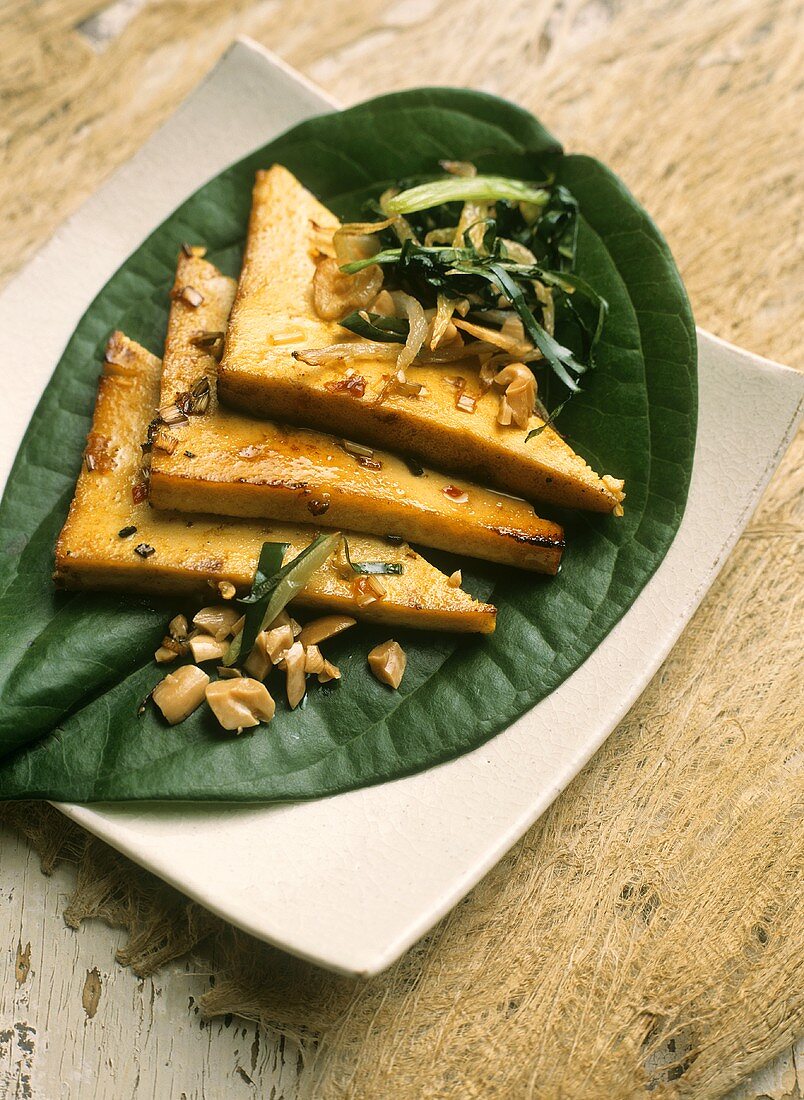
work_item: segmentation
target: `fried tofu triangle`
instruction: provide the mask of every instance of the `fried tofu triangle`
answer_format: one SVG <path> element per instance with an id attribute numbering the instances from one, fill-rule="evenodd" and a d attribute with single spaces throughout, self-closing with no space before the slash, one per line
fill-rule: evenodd
<path id="1" fill-rule="evenodd" d="M 160 404 L 168 425 L 154 442 L 151 476 L 151 500 L 158 507 L 192 511 L 203 510 L 241 517 L 263 517 L 401 537 L 425 545 L 548 574 L 557 573 L 564 545 L 563 528 L 535 515 L 531 505 L 466 481 L 409 464 L 395 455 L 317 432 L 255 419 L 219 406 L 216 394 L 217 358 L 236 286 L 196 251 L 180 254 L 173 291 L 165 351 Z"/>
<path id="2" fill-rule="evenodd" d="M 418 397 L 388 390 L 387 379 L 396 367 L 386 353 L 310 365 L 293 354 L 361 340 L 332 321 L 321 320 L 314 310 L 311 283 L 322 254 L 334 255 L 333 234 L 340 223 L 284 166 L 278 165 L 257 174 L 244 261 L 226 339 L 219 380 L 220 401 L 246 411 L 356 438 L 373 446 L 386 447 L 515 495 L 598 512 L 617 512 L 622 499 L 621 483 L 598 475 L 550 426 L 526 443 L 527 430 L 497 424 L 498 398 L 481 383 L 476 360 L 454 360 L 448 366 L 413 364 L 407 371 L 408 380 L 425 386 Z M 361 379 L 361 385 L 348 384 L 348 369 Z M 470 399 L 468 412 L 458 404 L 457 395 Z M 545 423 L 535 414 L 528 428 L 539 428 Z"/>
<path id="3" fill-rule="evenodd" d="M 209 597 L 211 588 L 233 584 L 241 595 L 250 589 L 261 547 L 266 540 L 289 543 L 288 558 L 297 555 L 316 535 L 314 526 L 227 520 L 212 516 L 158 512 L 147 500 L 148 486 L 142 472 L 143 455 L 141 444 L 146 440 L 159 397 L 161 361 L 120 333 L 114 333 L 109 341 L 84 462 L 67 520 L 57 543 L 55 579 L 73 589 L 118 589 L 131 592 L 178 593 Z M 330 559 L 313 577 L 298 599 L 296 605 L 322 611 L 334 611 L 377 622 L 438 630 L 488 633 L 494 630 L 496 609 L 449 585 L 447 577 L 405 544 L 393 545 L 382 539 L 346 532 L 353 561 L 391 561 L 403 564 L 402 574 L 381 576 L 383 595 L 367 592 L 353 579 L 342 576 L 343 564 Z"/>

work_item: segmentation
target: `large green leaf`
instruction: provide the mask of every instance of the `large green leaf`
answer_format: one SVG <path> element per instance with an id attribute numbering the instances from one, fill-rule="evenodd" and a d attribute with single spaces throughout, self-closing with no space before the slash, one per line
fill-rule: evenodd
<path id="1" fill-rule="evenodd" d="M 557 143 L 528 113 L 481 93 L 431 89 L 393 95 L 306 122 L 205 185 L 146 240 L 113 277 L 81 320 L 30 424 L 0 509 L 0 798 L 45 797 L 83 801 L 138 798 L 268 800 L 310 798 L 413 772 L 476 747 L 554 689 L 586 658 L 632 603 L 665 554 L 681 519 L 691 472 L 696 416 L 695 335 L 687 299 L 667 247 L 651 221 L 616 178 L 593 159 L 563 155 Z M 597 355 L 599 367 L 562 417 L 562 429 L 592 463 L 627 479 L 626 517 L 563 515 L 570 543 L 562 573 L 552 580 L 461 561 L 470 590 L 493 598 L 499 608 L 498 632 L 489 638 L 460 638 L 395 631 L 408 653 L 408 670 L 400 692 L 393 693 L 369 676 L 364 655 L 390 632 L 359 627 L 329 647 L 345 676 L 339 688 L 314 686 L 305 705 L 291 713 L 280 705 L 273 723 L 239 739 L 223 735 L 209 715 L 200 712 L 178 728 L 167 728 L 150 709 L 137 719 L 137 705 L 162 675 L 150 657 L 173 605 L 113 596 L 56 594 L 50 582 L 53 546 L 80 462 L 106 336 L 116 326 L 160 352 L 177 245 L 184 239 L 207 244 L 212 259 L 235 273 L 246 226 L 254 170 L 276 161 L 284 163 L 339 213 L 353 215 L 390 180 L 432 172 L 441 158 L 474 159 L 484 170 L 540 179 L 548 164 L 577 196 L 582 214 L 577 271 L 611 303 L 610 317 Z M 426 554 L 451 569 L 444 555 Z"/>

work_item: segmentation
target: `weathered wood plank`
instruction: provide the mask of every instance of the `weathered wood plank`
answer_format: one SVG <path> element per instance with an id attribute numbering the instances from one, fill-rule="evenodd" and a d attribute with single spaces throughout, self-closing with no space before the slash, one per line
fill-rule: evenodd
<path id="1" fill-rule="evenodd" d="M 256 1095 L 288 1100 L 297 1096 L 298 1052 L 289 1041 L 280 1043 L 252 1022 L 228 1017 L 208 1023 L 201 1021 L 196 1001 L 209 986 L 209 974 L 197 958 L 168 966 L 154 979 L 139 980 L 112 960 L 123 934 L 93 921 L 76 932 L 65 925 L 62 915 L 65 897 L 74 885 L 74 870 L 64 866 L 47 878 L 41 874 L 37 857 L 22 839 L 2 830 L 0 842 L 0 1100 L 114 1100 L 164 1097 L 200 1100 L 221 1097 L 249 1099 Z"/>

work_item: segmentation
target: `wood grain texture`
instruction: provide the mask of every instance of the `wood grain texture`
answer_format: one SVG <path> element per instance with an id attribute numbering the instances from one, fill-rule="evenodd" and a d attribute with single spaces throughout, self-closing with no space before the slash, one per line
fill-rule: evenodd
<path id="1" fill-rule="evenodd" d="M 338 0 L 314 8 L 307 0 L 117 0 L 0 0 L 0 278 L 7 278 L 176 106 L 237 34 L 251 34 L 347 103 L 381 92 L 425 83 L 472 84 L 530 106 L 570 149 L 595 153 L 612 166 L 654 214 L 680 263 L 699 323 L 749 348 L 795 364 L 803 343 L 801 205 L 795 193 L 800 174 L 804 54 L 801 5 L 795 0 L 451 0 Z M 403 1062 L 425 1027 L 435 1027 L 445 1056 L 460 1048 L 460 1002 L 444 1005 L 436 978 L 453 970 L 452 993 L 468 979 L 487 996 L 491 1023 L 460 1063 L 467 1076 L 450 1095 L 480 1095 L 488 1068 L 517 1054 L 511 1031 L 493 1027 L 494 974 L 523 941 L 507 930 L 528 921 L 538 895 L 514 896 L 512 882 L 537 857 L 546 865 L 568 846 L 595 861 L 594 835 L 607 827 L 606 800 L 623 794 L 623 759 L 638 748 L 676 798 L 683 789 L 681 761 L 702 741 L 734 729 L 761 754 L 768 744 L 764 722 L 773 722 L 776 747 L 792 742 L 801 722 L 800 624 L 803 448 L 801 438 L 786 458 L 726 569 L 666 665 L 606 749 L 508 860 L 437 933 L 420 958 L 363 1004 L 353 1000 L 343 1042 L 352 1053 L 339 1070 L 343 1095 L 382 1097 L 395 1077 L 385 1066 L 380 1084 L 372 1060 Z M 77 935 L 59 922 L 67 872 L 43 881 L 26 846 L 4 833 L 0 847 L 0 949 L 0 1097 L 236 1096 L 295 1096 L 298 1047 L 278 1047 L 253 1025 L 214 1022 L 201 1029 L 195 1009 L 209 982 L 179 961 L 139 984 L 109 961 L 120 934 L 92 922 Z M 780 1028 L 771 1048 L 742 1050 L 737 1060 L 677 1095 L 713 1097 L 779 1049 L 779 1059 L 734 1093 L 735 1100 L 764 1095 L 780 1100 L 804 1094 L 803 1051 L 784 1044 Z M 706 866 L 692 861 L 682 871 L 692 893 L 707 890 Z M 594 888 L 573 897 L 588 906 L 586 931 L 595 933 Z M 468 969 L 457 947 L 470 934 L 478 956 Z M 361 1011 L 382 1026 L 365 1028 Z M 258 995 L 252 1011 L 267 1011 Z"/>

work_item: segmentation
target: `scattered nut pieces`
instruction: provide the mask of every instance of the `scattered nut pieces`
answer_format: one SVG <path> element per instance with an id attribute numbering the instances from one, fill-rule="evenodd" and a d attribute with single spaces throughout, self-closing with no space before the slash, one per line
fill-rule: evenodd
<path id="1" fill-rule="evenodd" d="M 186 635 L 183 639 L 178 639 L 169 634 L 162 637 L 161 648 L 169 650 L 178 656 L 186 654 L 188 650 L 187 640 Z"/>
<path id="2" fill-rule="evenodd" d="M 536 408 L 537 386 L 533 372 L 523 363 L 511 363 L 503 368 L 493 379 L 494 385 L 505 390 L 500 400 L 500 406 L 496 422 L 504 426 L 512 423 L 521 428 L 526 428 Z"/>
<path id="3" fill-rule="evenodd" d="M 168 648 L 164 646 L 160 646 L 154 653 L 154 657 L 157 663 L 169 663 L 173 661 L 178 657 L 178 653 L 172 649 Z"/>
<path id="4" fill-rule="evenodd" d="M 264 643 L 264 649 L 274 664 L 278 664 L 285 656 L 294 643 L 293 631 L 290 622 L 279 625 L 275 625 L 263 632 Z"/>
<path id="5" fill-rule="evenodd" d="M 230 581 L 220 581 L 217 586 L 222 598 L 227 601 L 233 599 L 236 594 L 236 587 Z"/>
<path id="6" fill-rule="evenodd" d="M 264 681 L 273 667 L 273 661 L 266 649 L 267 632 L 263 631 L 258 634 L 253 646 L 244 663 L 244 669 L 249 676 L 259 681 Z"/>
<path id="7" fill-rule="evenodd" d="M 182 642 L 186 641 L 189 633 L 189 625 L 187 619 L 184 615 L 180 614 L 174 617 L 168 625 L 168 631 L 171 637 L 178 641 Z"/>
<path id="8" fill-rule="evenodd" d="M 317 645 L 310 645 L 305 648 L 305 673 L 310 674 L 320 674 L 324 669 L 325 662 L 322 653 Z"/>
<path id="9" fill-rule="evenodd" d="M 369 606 L 380 599 L 373 586 L 368 583 L 374 578 L 367 576 L 361 576 L 354 579 L 352 583 L 352 589 L 356 604 L 361 610 Z M 385 593 L 383 586 L 383 596 Z"/>
<path id="10" fill-rule="evenodd" d="M 242 617 L 240 610 L 230 606 L 214 605 L 200 609 L 193 618 L 193 623 L 198 629 L 220 641 L 234 633 L 236 625 Z"/>
<path id="11" fill-rule="evenodd" d="M 286 671 L 286 692 L 289 705 L 293 710 L 300 703 L 306 693 L 305 654 L 304 647 L 298 642 L 294 642 L 284 657 L 284 664 Z"/>
<path id="12" fill-rule="evenodd" d="M 372 672 L 379 681 L 388 685 L 394 689 L 398 688 L 402 680 L 406 667 L 406 656 L 400 645 L 395 640 L 390 640 L 377 646 L 368 653 L 368 662 Z"/>
<path id="13" fill-rule="evenodd" d="M 207 701 L 221 726 L 225 729 L 239 732 L 245 728 L 252 728 L 263 722 L 268 722 L 273 718 L 275 711 L 275 702 L 263 684 L 251 678 L 238 677 L 230 679 L 219 680 L 208 684 L 205 692 Z"/>
<path id="14" fill-rule="evenodd" d="M 322 671 L 318 673 L 318 681 L 323 684 L 332 680 L 339 680 L 341 677 L 340 669 L 328 660 L 324 659 Z"/>
<path id="15" fill-rule="evenodd" d="M 204 700 L 206 687 L 210 682 L 210 677 L 195 665 L 184 665 L 164 678 L 154 689 L 152 695 L 153 701 L 169 724 L 174 725 L 189 717 Z"/>
<path id="16" fill-rule="evenodd" d="M 228 646 L 226 640 L 218 640 L 209 634 L 200 633 L 189 639 L 189 647 L 195 662 L 200 663 L 212 660 L 219 660 L 225 656 Z"/>
<path id="17" fill-rule="evenodd" d="M 305 624 L 297 639 L 305 646 L 318 645 L 322 642 L 341 633 L 356 624 L 356 620 L 348 616 L 335 614 L 321 617 Z"/>
<path id="18" fill-rule="evenodd" d="M 450 587 L 459 588 L 462 583 L 462 571 L 458 568 L 447 578 L 447 583 Z"/>
<path id="19" fill-rule="evenodd" d="M 218 666 L 216 670 L 220 679 L 226 679 L 241 678 L 243 674 L 240 669 L 235 667 L 223 666 Z"/>
<path id="20" fill-rule="evenodd" d="M 387 589 L 384 583 L 377 574 L 370 574 L 365 577 L 367 589 L 370 590 L 377 600 L 383 599 L 387 594 Z"/>

